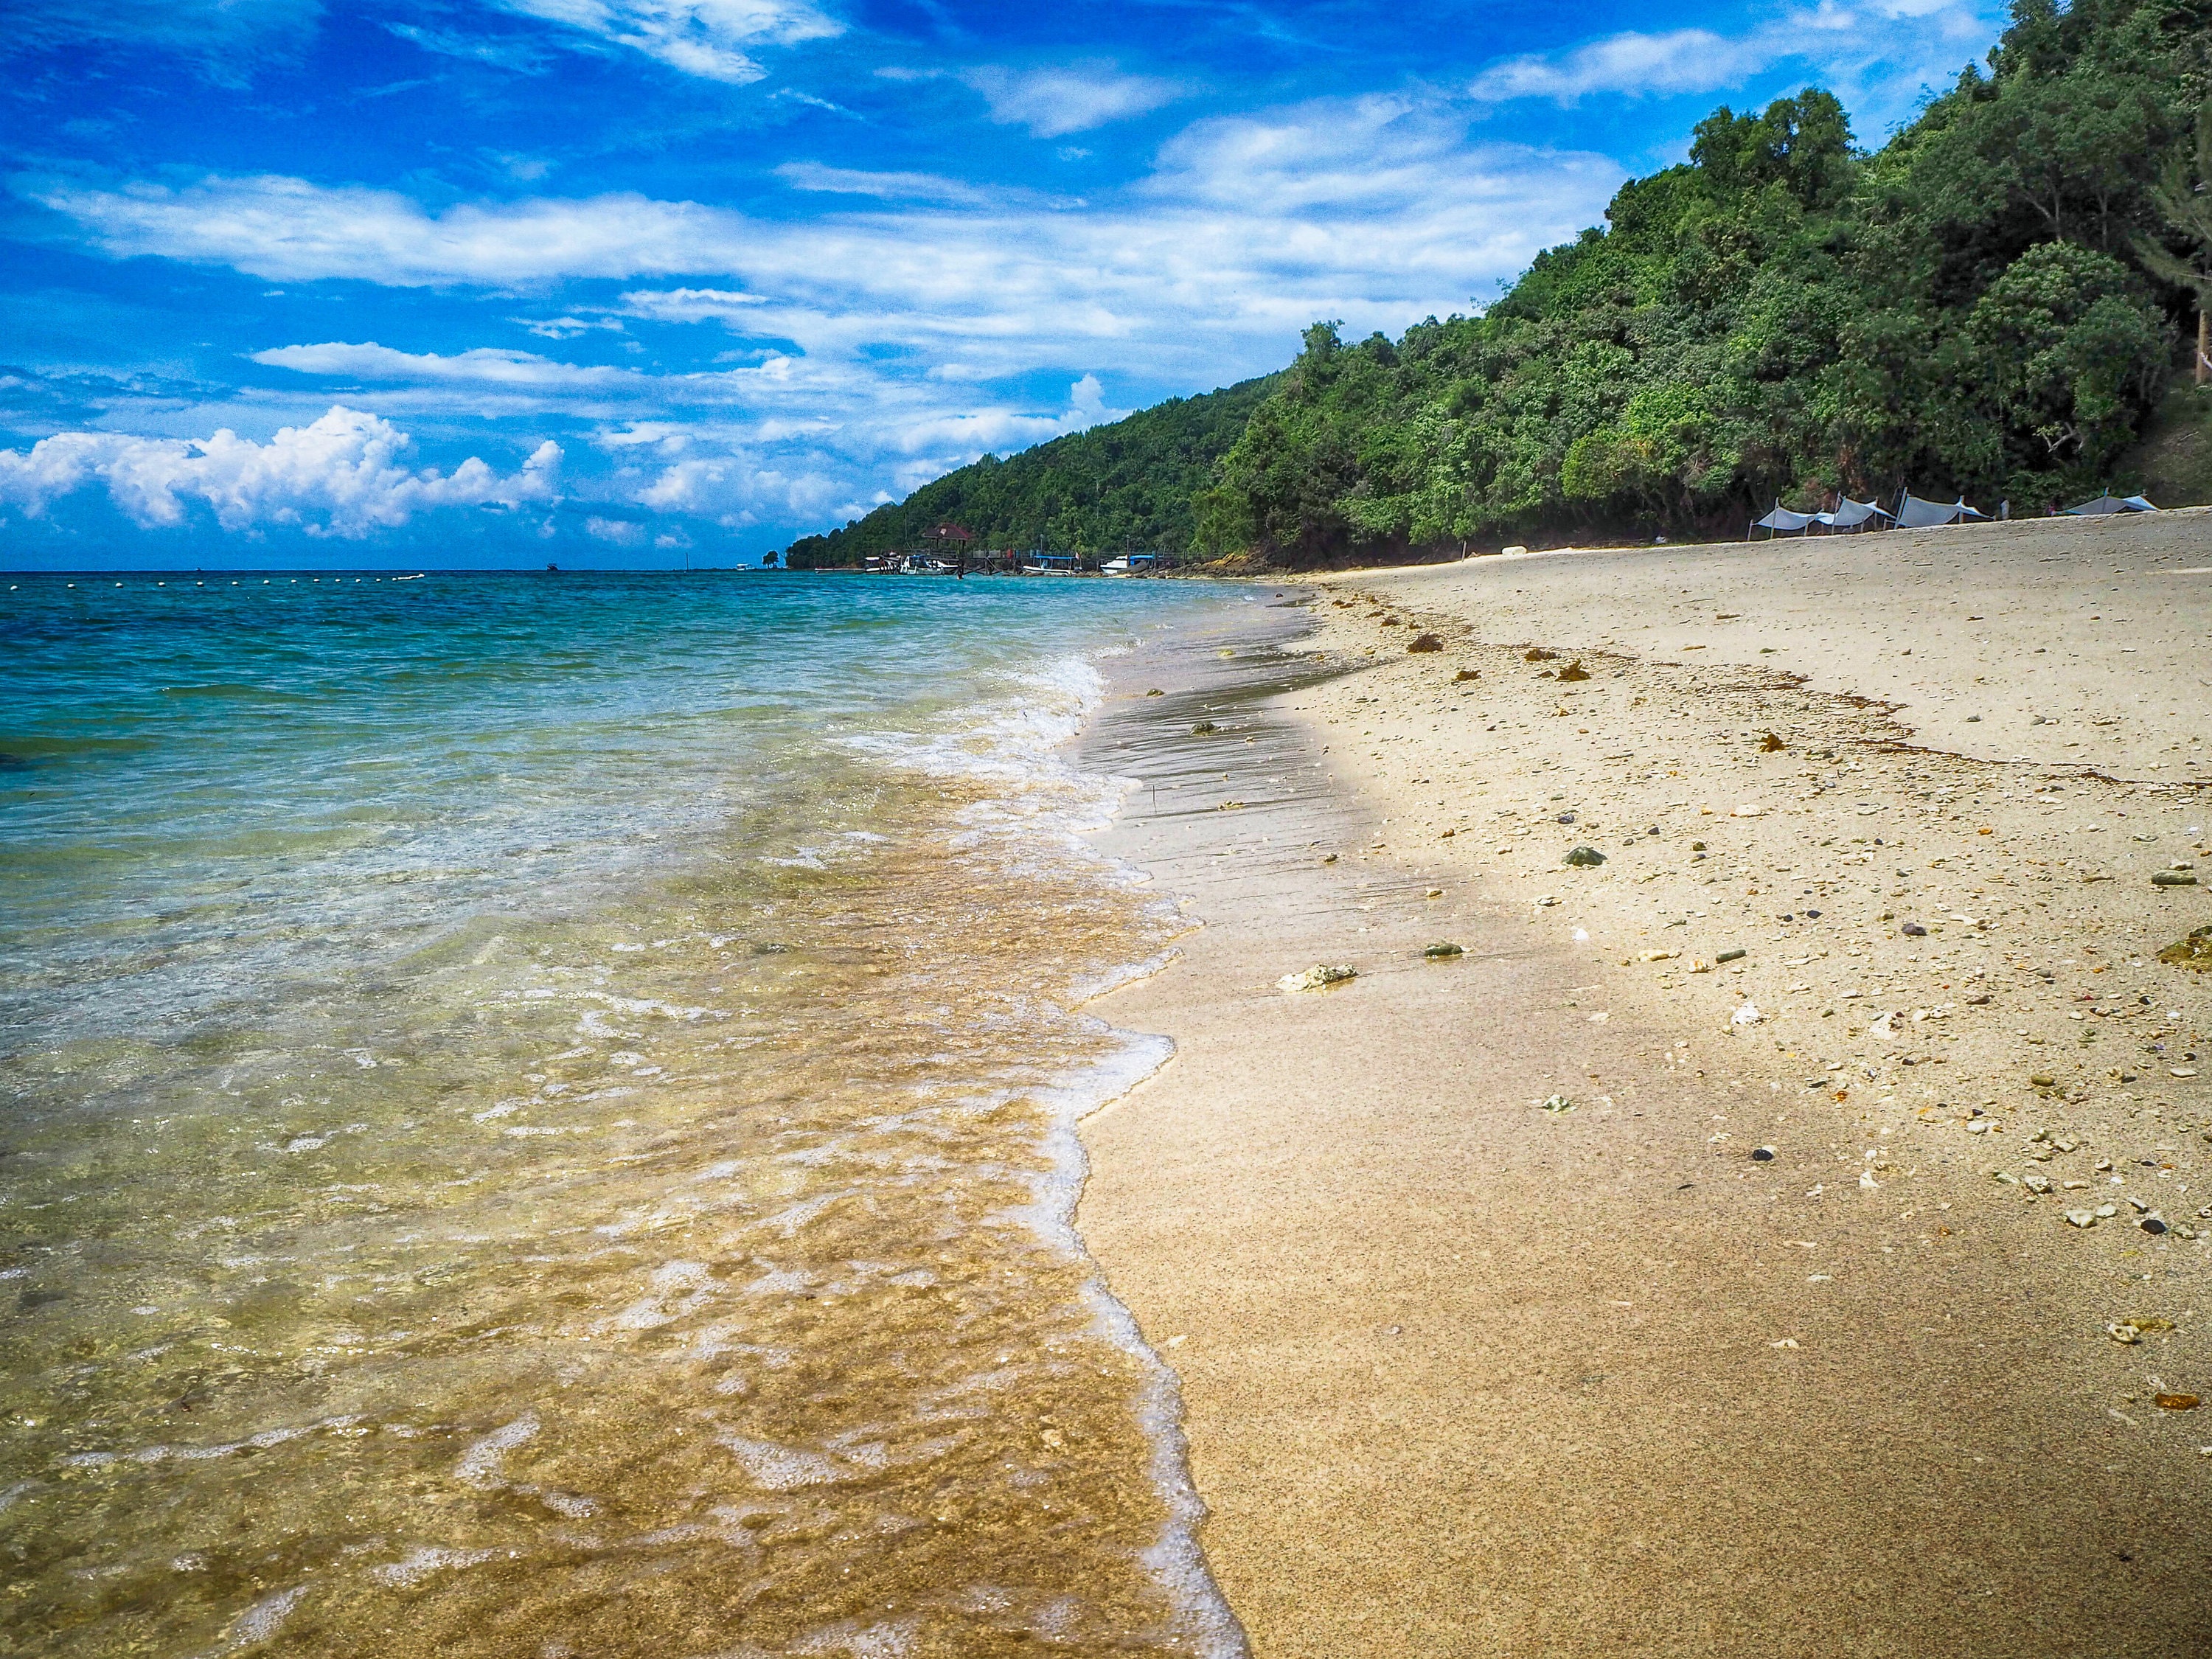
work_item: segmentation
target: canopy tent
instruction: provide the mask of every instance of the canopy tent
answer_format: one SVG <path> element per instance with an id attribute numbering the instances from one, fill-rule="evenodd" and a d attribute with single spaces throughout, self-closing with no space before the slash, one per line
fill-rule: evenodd
<path id="1" fill-rule="evenodd" d="M 1815 515 L 1798 513 L 1780 507 L 1778 501 L 1771 512 L 1752 525 L 1751 529 L 1765 528 L 1771 533 L 1805 532 L 1815 520 Z"/>
<path id="2" fill-rule="evenodd" d="M 2121 498 L 2106 493 L 2094 500 L 2065 509 L 2065 514 L 2077 516 L 2098 516 L 2130 513 L 2159 511 L 2154 505 L 2141 495 Z"/>
<path id="3" fill-rule="evenodd" d="M 1836 509 L 1813 515 L 1816 521 L 1832 529 L 1857 529 L 1876 517 L 1887 518 L 1892 516 L 1875 503 L 1856 501 L 1847 497 L 1840 497 Z"/>
<path id="4" fill-rule="evenodd" d="M 1911 529 L 1946 526 L 1970 518 L 1981 519 L 1989 516 L 1965 504 L 1962 497 L 1954 503 L 1948 504 L 1917 498 L 1908 491 L 1903 495 L 1899 508 L 1894 517 L 1898 528 Z"/>

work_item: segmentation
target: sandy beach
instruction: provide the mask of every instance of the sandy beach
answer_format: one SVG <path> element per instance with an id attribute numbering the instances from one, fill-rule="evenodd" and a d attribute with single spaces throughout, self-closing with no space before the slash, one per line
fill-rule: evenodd
<path id="1" fill-rule="evenodd" d="M 1182 900 L 1198 927 L 1170 968 L 1093 1005 L 1117 1026 L 1172 1036 L 1177 1058 L 1084 1129 L 1093 1166 L 1078 1224 L 1118 1295 L 1180 1376 L 1208 1561 L 1259 1654 L 2204 1654 L 2212 1486 L 2206 1267 L 2212 1247 L 2212 979 L 2157 955 L 2211 918 L 2212 764 L 2212 517 L 2199 512 L 1814 541 L 1521 555 L 1283 586 L 1266 623 L 1313 622 L 1285 645 L 1258 628 L 1133 666 L 1087 744 L 1139 784 L 1105 843 Z M 1277 981 L 1319 963 L 1357 970 L 1326 991 L 1285 992 Z"/>

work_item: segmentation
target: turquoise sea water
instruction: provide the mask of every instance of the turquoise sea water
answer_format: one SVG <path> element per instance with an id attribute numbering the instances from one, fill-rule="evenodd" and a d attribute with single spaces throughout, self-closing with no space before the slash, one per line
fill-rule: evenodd
<path id="1" fill-rule="evenodd" d="M 1237 591 L 1176 584 L 738 575 L 21 576 L 0 600 L 0 1654 L 971 1655 L 1034 1650 L 1234 1652 L 1237 1640 L 1191 1548 L 1164 1377 L 1066 1233 L 1073 1114 L 1161 1056 L 1079 1011 L 1079 987 L 1159 951 L 1181 921 L 1083 842 L 1117 790 L 1068 766 L 1059 748 L 1099 697 L 1101 657 L 1247 602 Z"/>

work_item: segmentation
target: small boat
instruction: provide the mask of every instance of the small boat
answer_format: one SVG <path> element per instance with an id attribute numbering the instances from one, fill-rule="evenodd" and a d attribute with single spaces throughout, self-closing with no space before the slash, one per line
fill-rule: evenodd
<path id="1" fill-rule="evenodd" d="M 1158 568 L 1158 556 L 1155 554 L 1127 554 L 1108 562 L 1102 567 L 1103 574 L 1110 578 L 1123 578 L 1156 574 Z"/>

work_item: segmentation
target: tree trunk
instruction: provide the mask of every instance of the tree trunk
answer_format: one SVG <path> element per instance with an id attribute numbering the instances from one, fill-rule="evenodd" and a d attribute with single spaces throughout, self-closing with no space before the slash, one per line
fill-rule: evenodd
<path id="1" fill-rule="evenodd" d="M 2194 383 L 2201 388 L 2212 375 L 2212 313 L 2201 307 L 2198 322 L 2196 359 L 2194 366 Z"/>

